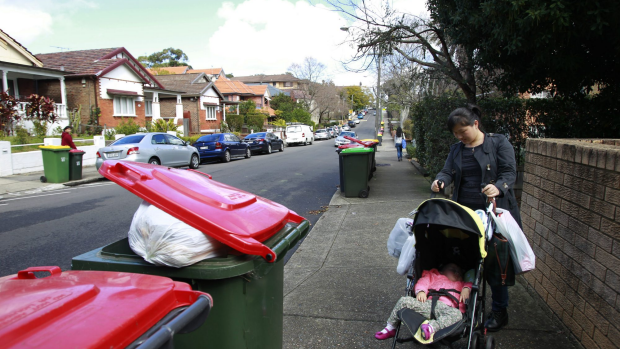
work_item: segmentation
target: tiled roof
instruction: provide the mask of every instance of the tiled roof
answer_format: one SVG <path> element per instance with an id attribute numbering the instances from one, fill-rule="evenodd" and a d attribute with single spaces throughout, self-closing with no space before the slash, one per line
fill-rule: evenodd
<path id="1" fill-rule="evenodd" d="M 222 68 L 211 68 L 209 69 L 193 69 L 186 72 L 189 73 L 204 73 L 210 75 L 218 75 L 222 72 Z"/>
<path id="2" fill-rule="evenodd" d="M 299 81 L 301 80 L 289 74 L 280 74 L 276 75 L 264 75 L 244 76 L 234 77 L 230 80 L 240 81 L 250 83 L 254 83 L 277 82 L 282 82 Z"/>
<path id="3" fill-rule="evenodd" d="M 189 67 L 187 66 L 179 66 L 177 67 L 160 67 L 152 68 L 148 69 L 150 73 L 154 75 L 159 75 L 160 71 L 165 71 L 169 73 L 170 74 L 184 74 L 188 72 Z"/>
<path id="4" fill-rule="evenodd" d="M 215 83 L 216 87 L 219 89 L 222 94 L 229 94 L 250 95 L 255 95 L 255 92 L 247 85 L 239 81 L 236 81 L 219 79 Z"/>
<path id="5" fill-rule="evenodd" d="M 107 48 L 105 49 L 98 49 L 60 52 L 36 55 L 37 58 L 42 61 L 45 67 L 55 69 L 62 69 L 75 75 L 93 75 L 109 66 L 118 60 L 112 59 L 99 60 L 103 57 L 120 48 Z"/>
<path id="6" fill-rule="evenodd" d="M 0 29 L 0 33 L 1 32 L 13 41 L 13 43 L 14 43 L 19 46 L 29 54 L 35 59 L 39 61 L 41 60 L 39 59 L 33 54 L 27 48 L 17 41 L 7 33 L 4 31 Z"/>
<path id="7" fill-rule="evenodd" d="M 267 86 L 265 85 L 246 85 L 257 95 L 265 95 L 265 93 L 267 90 Z"/>
<path id="8" fill-rule="evenodd" d="M 205 89 L 212 85 L 204 74 L 200 73 L 185 74 L 158 75 L 157 78 L 164 86 L 167 90 L 182 91 L 189 95 L 197 95 L 202 94 Z"/>

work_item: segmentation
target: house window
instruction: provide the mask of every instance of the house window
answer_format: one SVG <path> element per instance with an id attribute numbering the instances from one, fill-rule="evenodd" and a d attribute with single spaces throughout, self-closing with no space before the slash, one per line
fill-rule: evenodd
<path id="1" fill-rule="evenodd" d="M 284 82 L 284 87 L 292 87 L 293 85 L 293 83 L 291 82 Z"/>
<path id="2" fill-rule="evenodd" d="M 206 120 L 216 120 L 216 111 L 214 106 L 207 106 L 205 107 L 206 113 Z"/>
<path id="3" fill-rule="evenodd" d="M 135 116 L 135 107 L 134 98 L 130 97 L 114 97 L 113 101 L 114 107 L 114 116 Z"/>
<path id="4" fill-rule="evenodd" d="M 145 116 L 152 116 L 152 101 L 145 101 Z"/>

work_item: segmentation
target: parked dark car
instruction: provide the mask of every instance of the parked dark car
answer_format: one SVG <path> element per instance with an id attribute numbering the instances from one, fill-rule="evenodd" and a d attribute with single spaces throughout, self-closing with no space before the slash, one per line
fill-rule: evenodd
<path id="1" fill-rule="evenodd" d="M 348 126 L 352 128 L 353 128 L 357 125 L 356 124 L 354 120 L 349 120 L 348 122 Z"/>
<path id="2" fill-rule="evenodd" d="M 251 152 L 248 144 L 244 143 L 240 138 L 233 134 L 229 133 L 218 133 L 200 137 L 193 145 L 193 146 L 197 148 L 200 155 L 200 160 L 202 161 L 210 159 L 218 159 L 223 162 L 229 162 L 234 157 L 240 157 L 251 158 Z"/>
<path id="3" fill-rule="evenodd" d="M 270 154 L 274 150 L 284 151 L 284 144 L 283 140 L 278 137 L 274 134 L 270 132 L 260 132 L 258 133 L 254 133 L 246 136 L 243 141 L 249 146 L 252 152 L 260 152 Z"/>

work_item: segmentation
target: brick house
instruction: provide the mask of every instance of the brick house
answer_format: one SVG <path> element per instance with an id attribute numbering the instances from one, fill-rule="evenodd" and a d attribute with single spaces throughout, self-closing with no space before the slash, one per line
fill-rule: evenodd
<path id="1" fill-rule="evenodd" d="M 97 49 L 40 54 L 35 56 L 47 67 L 63 70 L 67 73 L 65 77 L 67 108 L 71 110 L 76 110 L 81 106 L 80 117 L 83 124 L 88 124 L 91 112 L 95 107 L 100 109 L 99 125 L 111 128 L 116 127 L 123 118 L 134 118 L 137 124 L 144 126 L 146 122 L 160 117 L 159 98 L 164 96 L 171 97 L 177 97 L 181 92 L 166 90 L 161 83 L 124 48 L 115 48 Z M 59 91 L 53 81 L 39 81 L 39 90 L 48 95 L 58 98 Z M 174 116 L 180 119 L 183 113 Z"/>
<path id="2" fill-rule="evenodd" d="M 265 75 L 246 76 L 232 77 L 231 80 L 236 81 L 240 81 L 247 84 L 269 84 L 279 89 L 284 90 L 300 89 L 302 86 L 302 80 L 299 79 L 290 74 Z"/>
<path id="3" fill-rule="evenodd" d="M 52 69 L 45 67 L 43 62 L 36 57 L 22 45 L 0 29 L 0 53 L 1 91 L 6 92 L 11 96 L 22 100 L 32 94 L 37 94 L 52 98 L 55 102 L 55 112 L 58 116 L 57 122 L 47 129 L 51 132 L 55 127 L 67 125 L 65 76 L 67 72 L 57 69 Z M 21 101 L 18 108 L 20 113 L 24 113 L 26 103 Z M 22 124 L 28 129 L 32 129 L 32 122 L 26 121 Z M 54 90 L 53 94 L 49 94 L 49 90 Z"/>
<path id="4" fill-rule="evenodd" d="M 184 91 L 180 95 L 181 102 L 184 112 L 189 112 L 191 117 L 190 128 L 190 133 L 213 133 L 220 132 L 221 124 L 225 119 L 225 112 L 226 102 L 224 96 L 205 73 L 187 73 L 183 74 L 159 75 L 158 80 L 168 89 L 178 91 Z M 175 110 L 178 100 L 166 98 L 160 101 L 162 116 L 170 114 Z"/>

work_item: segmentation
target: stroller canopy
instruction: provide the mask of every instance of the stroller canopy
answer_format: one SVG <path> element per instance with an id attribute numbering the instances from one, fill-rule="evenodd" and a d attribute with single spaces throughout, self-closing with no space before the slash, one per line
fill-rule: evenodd
<path id="1" fill-rule="evenodd" d="M 483 224 L 478 215 L 472 210 L 449 199 L 433 198 L 423 202 L 418 206 L 414 221 L 414 228 L 420 225 L 438 225 L 461 230 L 463 233 L 472 234 L 478 237 L 479 243 L 480 255 L 483 259 L 487 255 L 485 247 L 485 232 Z"/>

